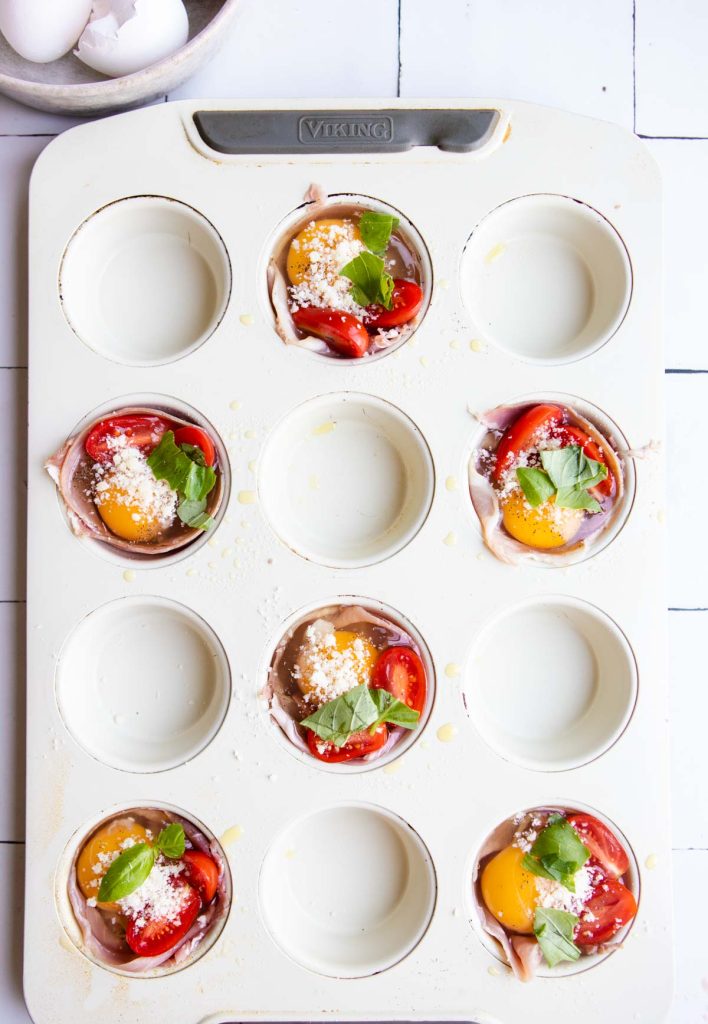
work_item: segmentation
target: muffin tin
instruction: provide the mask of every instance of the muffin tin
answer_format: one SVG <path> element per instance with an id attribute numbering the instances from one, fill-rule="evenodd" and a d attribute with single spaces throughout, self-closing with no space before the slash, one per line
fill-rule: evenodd
<path id="1" fill-rule="evenodd" d="M 205 1024 L 255 1020 L 460 1020 L 497 1024 L 561 1014 L 576 1022 L 664 1019 L 670 1001 L 672 965 L 667 789 L 663 502 L 663 410 L 660 330 L 660 189 L 656 170 L 639 139 L 615 126 L 512 101 L 374 102 L 313 111 L 303 103 L 229 104 L 170 103 L 73 129 L 47 147 L 33 173 L 30 202 L 30 383 L 28 555 L 28 741 L 25 993 L 35 1022 L 61 1024 L 88 1012 L 109 1023 L 138 1018 Z M 580 971 L 518 984 L 481 940 L 470 897 L 475 855 L 494 826 L 518 809 L 555 805 L 594 808 L 620 828 L 632 852 L 640 912 L 622 950 Z M 474 414 L 527 395 L 565 395 L 598 411 L 644 458 L 631 465 L 632 494 L 623 528 L 590 558 L 561 568 L 501 564 L 485 550 L 467 488 L 467 461 L 480 429 Z M 221 840 L 231 866 L 234 900 L 226 925 L 203 957 L 167 978 L 126 979 L 91 962 L 78 949 L 64 899 L 68 864 L 80 838 L 114 808 L 143 805 L 181 808 Z M 339 771 L 292 755 L 259 698 L 272 651 L 289 623 L 306 609 L 352 601 L 386 608 L 419 635 L 435 669 L 435 703 L 415 742 L 370 771 Z M 42 463 L 89 413 L 134 404 L 137 396 L 171 408 L 190 407 L 216 430 L 228 471 L 227 505 L 212 534 L 167 560 L 129 559 L 72 535 Z M 329 359 L 283 343 L 275 332 L 264 274 L 284 225 L 303 217 L 302 198 L 313 181 L 340 201 L 360 195 L 402 211 L 430 255 L 431 303 L 415 335 L 391 353 L 359 362 Z"/>

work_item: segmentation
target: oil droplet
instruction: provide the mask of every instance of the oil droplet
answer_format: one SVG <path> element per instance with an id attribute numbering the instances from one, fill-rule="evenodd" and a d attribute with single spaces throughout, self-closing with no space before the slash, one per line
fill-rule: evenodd
<path id="1" fill-rule="evenodd" d="M 248 462 L 248 468 L 250 472 L 255 473 L 256 471 L 256 460 L 252 460 Z"/>
<path id="2" fill-rule="evenodd" d="M 231 556 L 233 553 L 233 549 L 230 547 L 225 547 L 223 550 L 222 554 L 222 558 L 226 558 Z"/>
<path id="3" fill-rule="evenodd" d="M 244 438 L 250 440 L 257 439 L 257 432 L 251 429 L 244 431 Z"/>
<path id="4" fill-rule="evenodd" d="M 450 280 L 443 278 L 438 281 L 438 287 L 443 290 L 449 289 L 450 285 Z"/>
<path id="5" fill-rule="evenodd" d="M 494 965 L 490 965 L 487 970 L 487 973 L 491 976 L 495 977 L 499 976 L 501 972 L 500 972 L 499 968 Z"/>
<path id="6" fill-rule="evenodd" d="M 460 349 L 460 343 L 458 339 L 453 339 L 449 344 L 450 349 L 454 350 L 456 351 Z"/>
<path id="7" fill-rule="evenodd" d="M 487 254 L 485 257 L 485 263 L 490 264 L 500 257 L 505 250 L 505 245 L 502 243 L 497 243 Z"/>
<path id="8" fill-rule="evenodd" d="M 241 839 L 244 831 L 242 826 L 237 824 L 227 829 L 220 838 L 221 845 L 225 847 L 231 845 Z"/>
<path id="9" fill-rule="evenodd" d="M 123 572 L 123 580 L 129 583 L 134 581 L 136 577 L 135 571 L 128 569 Z"/>
<path id="10" fill-rule="evenodd" d="M 246 505 L 256 503 L 257 499 L 257 495 L 255 491 L 249 490 L 238 491 L 237 499 L 239 503 Z"/>
<path id="11" fill-rule="evenodd" d="M 421 366 L 425 368 L 429 365 L 429 361 L 427 357 L 423 356 L 421 356 L 419 361 Z"/>
<path id="12" fill-rule="evenodd" d="M 253 315 L 249 313 L 241 314 L 239 318 L 242 325 L 246 326 L 250 326 L 254 324 L 255 320 Z"/>
<path id="13" fill-rule="evenodd" d="M 452 723 L 446 723 L 438 728 L 436 735 L 439 741 L 445 743 L 453 742 L 458 732 L 457 726 Z"/>
<path id="14" fill-rule="evenodd" d="M 479 353 L 484 351 L 484 346 L 480 340 L 476 339 L 472 339 L 469 344 L 470 350 L 474 352 Z"/>
<path id="15" fill-rule="evenodd" d="M 457 537 L 455 533 L 451 531 L 446 536 L 443 540 L 443 542 L 446 546 L 451 547 L 455 546 L 457 542 Z"/>
<path id="16" fill-rule="evenodd" d="M 401 766 L 401 759 L 388 763 L 383 769 L 383 773 L 389 775 L 393 775 L 400 771 Z"/>
<path id="17" fill-rule="evenodd" d="M 234 400 L 230 402 L 229 407 L 231 410 L 236 411 L 240 409 L 241 407 L 241 402 L 237 400 Z"/>
<path id="18" fill-rule="evenodd" d="M 207 543 L 209 547 L 213 548 L 217 548 L 218 543 L 217 539 L 213 537 L 209 539 Z"/>
<path id="19" fill-rule="evenodd" d="M 327 421 L 312 429 L 312 434 L 315 436 L 320 436 L 325 435 L 331 432 L 335 429 L 336 425 L 335 421 Z"/>
<path id="20" fill-rule="evenodd" d="M 664 524 L 665 520 L 665 513 L 663 509 L 659 509 L 656 514 L 657 521 L 662 525 Z"/>
<path id="21" fill-rule="evenodd" d="M 445 673 L 448 678 L 454 678 L 458 677 L 461 673 L 461 668 L 459 664 L 450 662 L 445 669 Z"/>
<path id="22" fill-rule="evenodd" d="M 198 571 L 194 568 L 189 568 L 186 572 L 186 576 L 191 577 L 196 576 Z"/>
<path id="23" fill-rule="evenodd" d="M 296 854 L 295 849 L 289 848 L 285 850 L 284 855 L 286 859 L 291 860 L 295 858 Z"/>
<path id="24" fill-rule="evenodd" d="M 208 564 L 208 568 L 214 571 L 217 567 L 217 563 L 214 561 L 210 561 Z"/>
<path id="25" fill-rule="evenodd" d="M 451 475 L 446 478 L 446 487 L 447 491 L 452 492 L 456 490 L 458 486 L 457 477 Z"/>
<path id="26" fill-rule="evenodd" d="M 645 861 L 645 867 L 649 870 L 653 870 L 656 868 L 658 861 L 657 855 L 652 853 L 653 854 L 648 855 Z"/>

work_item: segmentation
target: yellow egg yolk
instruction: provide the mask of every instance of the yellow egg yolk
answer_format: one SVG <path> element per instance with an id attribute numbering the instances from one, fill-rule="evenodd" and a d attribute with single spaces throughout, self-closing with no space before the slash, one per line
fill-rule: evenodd
<path id="1" fill-rule="evenodd" d="M 123 489 L 114 484 L 109 484 L 108 488 L 102 492 L 97 507 L 100 517 L 111 532 L 122 539 L 129 541 L 146 542 L 156 539 L 163 527 L 158 517 L 149 515 L 135 500 L 130 500 Z"/>
<path id="2" fill-rule="evenodd" d="M 288 253 L 286 266 L 288 277 L 293 285 L 302 284 L 312 269 L 311 256 L 319 251 L 326 257 L 327 253 L 335 249 L 343 237 L 359 240 L 361 236 L 358 227 L 351 221 L 344 219 L 324 218 L 310 224 L 297 234 L 291 243 Z M 344 235 L 340 232 L 333 232 L 331 228 L 341 228 Z"/>
<path id="3" fill-rule="evenodd" d="M 516 846 L 509 846 L 500 851 L 486 864 L 481 877 L 481 889 L 484 902 L 488 910 L 503 926 L 511 931 L 529 934 L 533 933 L 533 925 L 535 910 L 538 900 L 538 894 L 535 875 L 524 868 L 522 864 L 524 852 Z"/>
<path id="4" fill-rule="evenodd" d="M 570 541 L 578 531 L 584 518 L 584 512 L 578 509 L 555 508 L 555 497 L 534 508 L 528 505 L 521 490 L 516 490 L 502 500 L 502 514 L 504 527 L 511 536 L 526 546 L 541 549 L 550 549 L 562 546 Z"/>
<path id="5" fill-rule="evenodd" d="M 332 633 L 333 643 L 326 637 L 314 644 L 305 648 L 300 663 L 301 672 L 298 681 L 298 686 L 303 694 L 321 690 L 322 677 L 334 677 L 343 666 L 348 680 L 346 689 L 352 689 L 358 685 L 369 685 L 373 668 L 379 656 L 379 651 L 371 642 L 354 632 L 342 629 Z"/>
<path id="6" fill-rule="evenodd" d="M 126 839 L 133 839 L 136 843 L 148 841 L 145 828 L 138 823 L 123 819 L 109 824 L 95 833 L 82 848 L 76 862 L 77 882 L 82 893 L 87 899 L 97 897 L 101 881 L 109 866 L 113 854 L 120 854 L 123 849 L 122 845 Z"/>

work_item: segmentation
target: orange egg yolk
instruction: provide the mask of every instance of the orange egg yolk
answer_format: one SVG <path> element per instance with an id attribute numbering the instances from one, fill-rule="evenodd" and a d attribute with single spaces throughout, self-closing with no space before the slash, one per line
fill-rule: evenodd
<path id="1" fill-rule="evenodd" d="M 324 218 L 310 224 L 298 233 L 291 243 L 288 253 L 286 267 L 289 280 L 294 286 L 303 283 L 313 267 L 312 256 L 318 253 L 326 259 L 328 254 L 335 250 L 344 237 L 359 240 L 361 236 L 358 228 L 352 221 L 344 219 Z M 339 228 L 343 231 L 332 231 L 332 228 Z"/>
<path id="2" fill-rule="evenodd" d="M 481 889 L 484 902 L 488 910 L 509 931 L 532 934 L 535 910 L 538 900 L 538 894 L 535 875 L 524 868 L 522 863 L 524 855 L 522 850 L 514 846 L 509 846 L 500 851 L 486 864 L 481 877 Z"/>
<path id="3" fill-rule="evenodd" d="M 345 660 L 352 672 L 351 689 L 360 684 L 369 686 L 373 669 L 380 652 L 371 642 L 354 632 L 342 629 L 334 631 L 334 643 L 330 645 L 318 643 L 315 650 L 311 651 L 306 649 L 300 662 L 301 672 L 298 685 L 302 693 L 306 694 L 318 688 L 316 673 L 330 674 L 335 672 L 337 662 Z"/>
<path id="4" fill-rule="evenodd" d="M 584 516 L 583 510 L 577 509 L 555 508 L 555 497 L 534 508 L 528 505 L 521 490 L 515 490 L 502 501 L 502 515 L 504 527 L 511 536 L 526 546 L 541 549 L 550 549 L 562 546 L 571 541 L 581 526 Z"/>
<path id="5" fill-rule="evenodd" d="M 146 542 L 154 540 L 160 533 L 163 527 L 159 519 L 150 515 L 137 503 L 127 498 L 126 492 L 116 485 L 111 485 L 103 492 L 96 507 L 101 518 L 111 532 L 122 539 L 129 541 Z"/>
<path id="6" fill-rule="evenodd" d="M 97 897 L 101 881 L 109 866 L 112 855 L 122 853 L 122 845 L 126 839 L 132 839 L 136 842 L 146 842 L 148 837 L 145 828 L 139 824 L 128 819 L 122 819 L 109 824 L 95 833 L 82 848 L 76 861 L 77 882 L 82 893 L 86 898 Z"/>

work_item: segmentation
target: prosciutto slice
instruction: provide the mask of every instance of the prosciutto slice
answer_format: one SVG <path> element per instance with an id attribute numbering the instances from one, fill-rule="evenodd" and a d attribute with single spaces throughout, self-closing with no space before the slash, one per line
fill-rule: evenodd
<path id="1" fill-rule="evenodd" d="M 92 460 L 85 450 L 85 441 L 92 429 L 99 423 L 112 416 L 137 415 L 162 416 L 178 427 L 191 425 L 188 421 L 165 411 L 147 407 L 127 407 L 108 413 L 93 421 L 78 434 L 68 439 L 57 452 L 46 461 L 45 468 L 56 484 L 74 533 L 78 536 L 90 536 L 116 549 L 141 555 L 156 556 L 165 554 L 185 546 L 203 532 L 180 524 L 170 529 L 167 536 L 150 542 L 129 541 L 118 537 L 109 530 L 99 515 L 93 498 L 92 483 Z M 220 506 L 223 494 L 223 481 L 221 473 L 217 471 L 216 484 L 207 498 L 207 513 L 214 517 Z"/>
<path id="2" fill-rule="evenodd" d="M 267 682 L 260 695 L 267 702 L 271 716 L 289 740 L 301 751 L 310 754 L 303 730 L 299 723 L 312 709 L 305 710 L 289 690 L 287 683 L 289 674 L 283 663 L 290 643 L 296 630 L 303 625 L 302 620 L 282 638 L 277 648 L 269 670 Z M 351 626 L 364 623 L 391 632 L 400 632 L 401 639 L 410 645 L 410 639 L 400 631 L 392 621 L 359 605 L 349 605 L 323 609 L 317 613 L 316 618 L 325 620 L 336 629 L 346 629 Z M 351 763 L 376 761 L 391 751 L 409 731 L 400 727 L 389 729 L 389 735 L 383 747 L 359 759 L 353 759 Z"/>
<path id="3" fill-rule="evenodd" d="M 190 929 L 172 949 L 153 957 L 139 957 L 127 946 L 119 920 L 105 910 L 90 906 L 78 885 L 76 875 L 76 857 L 71 866 L 68 883 L 68 894 L 73 913 L 81 932 L 84 950 L 89 957 L 109 968 L 118 968 L 121 972 L 137 976 L 151 976 L 161 968 L 169 969 L 190 959 L 210 931 L 227 914 L 230 900 L 227 877 L 221 852 L 216 843 L 210 842 L 191 822 L 170 812 L 147 809 L 141 809 L 134 812 L 125 812 L 119 817 L 129 822 L 136 817 L 155 834 L 168 824 L 176 822 L 184 828 L 187 846 L 209 854 L 219 867 L 219 878 L 216 896 L 210 905 L 201 912 Z"/>
<path id="4" fill-rule="evenodd" d="M 624 492 L 624 471 L 620 456 L 611 443 L 590 421 L 573 409 L 565 407 L 573 424 L 579 427 L 600 447 L 606 458 L 609 471 L 615 477 L 617 490 L 610 508 L 587 518 L 571 542 L 560 547 L 545 551 L 529 548 L 505 532 L 502 523 L 502 513 L 497 492 L 485 472 L 485 460 L 489 459 L 505 430 L 519 415 L 524 406 L 501 406 L 480 414 L 473 414 L 482 426 L 486 427 L 491 436 L 482 448 L 472 455 L 468 468 L 468 480 L 471 499 L 479 520 L 485 545 L 500 560 L 511 565 L 526 562 L 549 565 L 562 564 L 573 553 L 589 549 L 598 537 L 619 516 Z"/>

